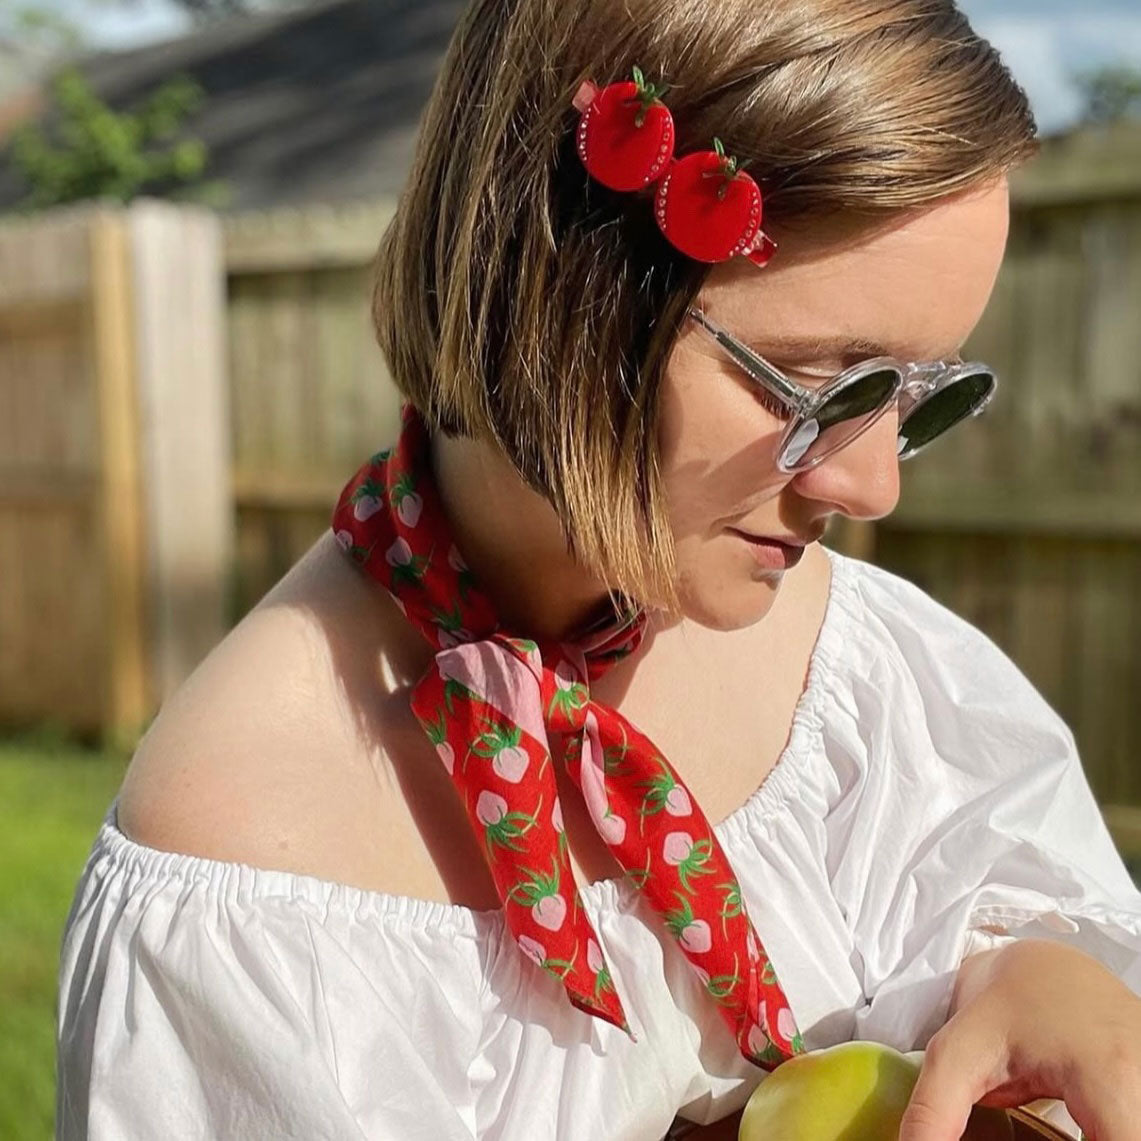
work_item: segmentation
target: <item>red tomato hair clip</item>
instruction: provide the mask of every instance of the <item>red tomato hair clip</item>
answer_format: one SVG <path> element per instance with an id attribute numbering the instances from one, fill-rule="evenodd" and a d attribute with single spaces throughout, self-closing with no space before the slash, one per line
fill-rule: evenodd
<path id="1" fill-rule="evenodd" d="M 576 137 L 578 154 L 589 174 L 602 184 L 616 191 L 636 191 L 656 183 L 654 213 L 663 235 L 685 255 L 707 263 L 721 262 L 742 255 L 760 267 L 766 265 L 777 245 L 761 231 L 762 194 L 751 175 L 737 169 L 737 159 L 726 155 L 720 139 L 714 138 L 714 149 L 689 153 L 679 159 L 674 156 L 675 131 L 672 115 L 661 99 L 666 89 L 647 84 L 638 66 L 633 67 L 633 81 L 616 82 L 601 89 L 589 79 L 582 83 L 572 102 L 581 115 Z"/>

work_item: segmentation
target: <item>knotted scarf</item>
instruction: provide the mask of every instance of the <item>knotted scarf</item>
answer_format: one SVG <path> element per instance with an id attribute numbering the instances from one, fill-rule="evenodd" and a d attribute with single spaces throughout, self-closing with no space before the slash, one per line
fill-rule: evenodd
<path id="1" fill-rule="evenodd" d="M 502 629 L 491 604 L 455 545 L 432 479 L 427 425 L 411 405 L 406 405 L 398 444 L 371 457 L 344 487 L 331 522 L 337 541 L 352 559 L 389 591 L 404 614 L 437 649 L 433 665 L 412 690 L 411 707 L 462 799 L 502 900 L 507 924 L 521 952 L 561 980 L 571 1004 L 632 1034 L 601 944 L 583 908 L 571 866 L 553 764 L 565 765 L 602 840 L 662 920 L 727 1023 L 743 1056 L 768 1071 L 804 1049 L 792 1012 L 746 910 L 737 879 L 702 809 L 656 746 L 616 710 L 590 699 L 590 683 L 639 646 L 645 626 L 646 612 L 630 602 L 610 608 L 604 623 L 567 642 L 531 639 Z M 549 731 L 564 735 L 562 757 L 551 758 Z"/>

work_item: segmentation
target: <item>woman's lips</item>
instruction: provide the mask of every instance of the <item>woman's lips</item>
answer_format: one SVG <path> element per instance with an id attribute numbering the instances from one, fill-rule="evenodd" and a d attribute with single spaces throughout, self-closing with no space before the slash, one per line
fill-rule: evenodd
<path id="1" fill-rule="evenodd" d="M 741 538 L 749 548 L 754 558 L 762 568 L 772 570 L 786 570 L 796 566 L 803 556 L 804 546 L 794 546 L 771 539 L 751 535 L 734 529 L 734 534 Z"/>

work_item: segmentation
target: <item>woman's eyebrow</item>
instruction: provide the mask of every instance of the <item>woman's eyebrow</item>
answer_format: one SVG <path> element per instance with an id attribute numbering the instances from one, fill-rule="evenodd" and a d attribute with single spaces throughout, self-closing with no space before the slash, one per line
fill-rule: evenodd
<path id="1" fill-rule="evenodd" d="M 829 359 L 837 360 L 858 356 L 891 356 L 895 355 L 881 343 L 863 338 L 852 338 L 838 336 L 821 338 L 772 337 L 762 340 L 745 340 L 745 344 L 759 355 L 798 360 Z"/>
<path id="2" fill-rule="evenodd" d="M 777 336 L 759 340 L 747 340 L 742 342 L 759 355 L 785 362 L 808 362 L 816 360 L 845 361 L 857 358 L 888 357 L 904 360 L 942 360 L 954 363 L 962 361 L 961 348 L 936 356 L 927 356 L 902 353 L 879 342 L 863 338 L 850 338 L 842 336 L 815 338 Z"/>

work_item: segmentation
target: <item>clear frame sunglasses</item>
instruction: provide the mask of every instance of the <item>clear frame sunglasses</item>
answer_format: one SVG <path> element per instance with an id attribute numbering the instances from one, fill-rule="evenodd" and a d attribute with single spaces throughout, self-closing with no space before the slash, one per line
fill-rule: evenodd
<path id="1" fill-rule="evenodd" d="M 998 384 L 994 371 L 981 362 L 903 362 L 890 357 L 874 357 L 842 371 L 819 387 L 804 387 L 727 332 L 695 307 L 687 313 L 790 418 L 776 450 L 776 468 L 786 474 L 810 469 L 863 435 L 898 399 L 899 417 L 898 457 L 901 461 L 912 458 L 961 420 L 980 414 L 993 397 Z"/>

